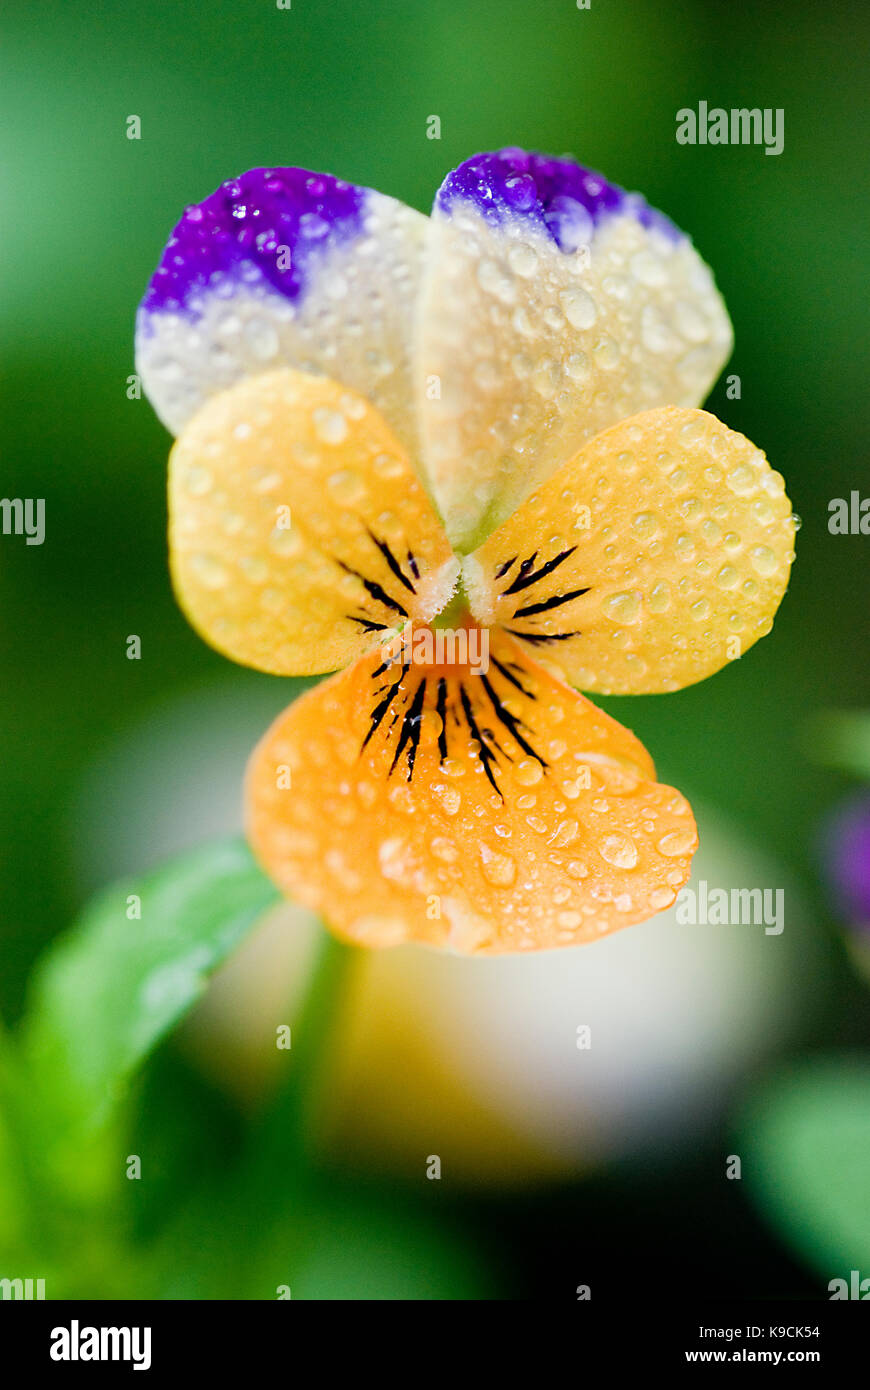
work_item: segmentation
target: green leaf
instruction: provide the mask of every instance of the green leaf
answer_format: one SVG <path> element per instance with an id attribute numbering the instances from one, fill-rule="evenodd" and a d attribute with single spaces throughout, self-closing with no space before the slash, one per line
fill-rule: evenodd
<path id="1" fill-rule="evenodd" d="M 359 1182 L 330 1173 L 327 1179 L 305 1176 L 290 1165 L 274 1174 L 272 1185 L 262 1188 L 254 1200 L 246 1185 L 233 1179 L 203 1188 L 148 1252 L 128 1296 L 176 1300 L 275 1300 L 282 1285 L 290 1288 L 293 1300 L 460 1300 L 497 1298 L 500 1282 L 488 1258 L 463 1229 L 460 1216 L 442 1208 L 433 1212 L 429 1193 L 414 1195 L 377 1182 Z"/>
<path id="2" fill-rule="evenodd" d="M 242 841 L 233 839 L 198 849 L 143 877 L 113 884 L 88 906 L 71 930 L 52 945 L 35 972 L 21 1044 L 34 1086 L 51 1095 L 53 1134 L 65 1126 L 85 1132 L 97 1128 L 121 1097 L 134 1070 L 203 992 L 208 976 L 221 964 L 278 894 Z"/>
<path id="3" fill-rule="evenodd" d="M 791 1244 L 820 1271 L 826 1282 L 857 1269 L 870 1278 L 870 1059 L 861 1055 L 822 1058 L 798 1065 L 768 1084 L 755 1098 L 744 1117 L 739 1152 L 744 1154 L 743 1177 L 761 1210 Z"/>

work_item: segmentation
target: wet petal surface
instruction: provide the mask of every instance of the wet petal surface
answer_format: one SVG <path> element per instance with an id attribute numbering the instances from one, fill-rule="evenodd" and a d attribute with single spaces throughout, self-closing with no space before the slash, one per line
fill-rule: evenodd
<path id="1" fill-rule="evenodd" d="M 343 667 L 409 620 L 433 618 L 452 596 L 458 567 L 429 501 L 403 449 L 383 418 L 363 397 L 334 382 L 286 369 L 242 382 L 208 401 L 172 449 L 169 484 L 171 566 L 178 600 L 192 623 L 208 642 L 235 660 L 280 675 L 314 674 Z"/>
<path id="2" fill-rule="evenodd" d="M 409 661 L 407 650 L 369 656 L 291 705 L 270 730 L 251 759 L 247 783 L 248 831 L 255 853 L 284 892 L 320 912 L 337 933 L 371 947 L 412 940 L 465 953 L 495 953 L 574 945 L 645 919 L 670 905 L 687 876 L 698 838 L 689 805 L 677 791 L 657 783 L 649 754 L 631 733 L 526 656 L 512 639 L 492 633 L 486 666 L 453 660 Z"/>
<path id="3" fill-rule="evenodd" d="M 484 623 L 498 623 L 559 666 L 574 685 L 598 693 L 644 693 L 674 690 L 699 681 L 743 654 L 769 630 L 786 587 L 794 551 L 794 520 L 782 479 L 753 444 L 704 411 L 667 408 L 638 415 L 601 433 L 535 492 L 465 564 L 465 584 L 475 616 Z"/>
<path id="4" fill-rule="evenodd" d="M 474 157 L 449 175 L 439 191 L 431 221 L 422 294 L 417 385 L 425 466 L 452 542 L 469 550 L 509 516 L 523 498 L 599 430 L 639 411 L 668 403 L 699 406 L 731 351 L 731 327 L 709 270 L 684 234 L 646 203 L 571 161 L 506 150 Z"/>

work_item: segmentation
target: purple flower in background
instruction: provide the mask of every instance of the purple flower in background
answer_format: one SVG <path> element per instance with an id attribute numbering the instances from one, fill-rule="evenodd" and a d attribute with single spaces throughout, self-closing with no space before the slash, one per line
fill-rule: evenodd
<path id="1" fill-rule="evenodd" d="M 865 793 L 849 801 L 836 812 L 829 822 L 825 834 L 824 847 L 828 876 L 833 885 L 840 909 L 853 923 L 859 923 L 870 930 L 870 795 Z"/>

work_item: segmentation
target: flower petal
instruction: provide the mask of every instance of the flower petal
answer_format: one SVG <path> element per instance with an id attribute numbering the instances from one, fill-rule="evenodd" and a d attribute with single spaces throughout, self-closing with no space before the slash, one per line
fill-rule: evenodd
<path id="1" fill-rule="evenodd" d="M 669 907 L 687 876 L 698 838 L 689 805 L 675 790 L 656 783 L 650 758 L 634 735 L 522 653 L 517 642 L 495 632 L 486 674 L 456 662 L 420 664 L 373 654 L 299 699 L 276 722 L 250 759 L 247 784 L 248 829 L 254 852 L 283 891 L 320 913 L 340 935 L 371 947 L 415 941 L 468 953 L 498 953 L 582 943 Z"/>
<path id="2" fill-rule="evenodd" d="M 643 201 L 574 163 L 509 149 L 472 158 L 449 175 L 439 191 L 433 211 L 421 301 L 420 357 L 421 427 L 426 467 L 452 542 L 469 550 L 512 513 L 523 497 L 599 430 L 638 411 L 665 404 L 700 405 L 731 351 L 731 326 L 710 272 L 685 235 Z"/>
<path id="3" fill-rule="evenodd" d="M 188 208 L 174 230 L 138 313 L 136 342 L 137 368 L 157 413 L 172 432 L 177 434 L 204 400 L 243 377 L 287 365 L 336 378 L 367 396 L 386 416 L 406 447 L 414 451 L 416 438 L 410 384 L 409 345 L 427 217 L 378 192 L 298 168 L 253 169 L 224 184 L 202 202 Z"/>
<path id="4" fill-rule="evenodd" d="M 330 380 L 286 369 L 246 380 L 208 400 L 176 443 L 170 458 L 170 542 L 173 579 L 181 605 L 203 638 L 235 660 L 275 674 L 301 675 L 333 670 L 350 662 L 412 618 L 427 619 L 441 611 L 454 590 L 458 568 L 434 511 L 402 448 L 382 417 L 363 397 Z"/>
<path id="5" fill-rule="evenodd" d="M 796 529 L 782 480 L 755 446 L 706 412 L 667 407 L 637 415 L 599 434 L 533 494 L 464 564 L 464 579 L 472 610 L 479 621 L 503 626 L 555 662 L 575 686 L 600 693 L 624 694 L 669 691 L 697 682 L 739 656 L 769 631 L 788 582 Z"/>

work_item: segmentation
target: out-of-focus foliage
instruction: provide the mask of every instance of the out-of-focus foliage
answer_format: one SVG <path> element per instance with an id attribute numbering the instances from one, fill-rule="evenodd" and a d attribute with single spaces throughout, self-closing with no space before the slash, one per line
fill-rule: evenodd
<path id="1" fill-rule="evenodd" d="M 790 1243 L 807 1256 L 826 1278 L 847 1277 L 854 1267 L 870 1279 L 870 1060 L 867 1056 L 826 1056 L 796 1065 L 766 1084 L 752 1099 L 743 1118 L 740 1148 L 745 1157 L 744 1176 L 757 1203 Z"/>
<path id="2" fill-rule="evenodd" d="M 244 846 L 234 840 L 193 852 L 143 879 L 118 883 L 107 889 L 41 962 L 18 1038 L 0 1038 L 0 1262 L 4 1269 L 31 1268 L 36 1259 L 50 1297 L 276 1298 L 285 1286 L 294 1298 L 448 1299 L 483 1296 L 495 1286 L 458 1236 L 439 1228 L 410 1202 L 344 1181 L 326 1185 L 314 1177 L 293 1123 L 294 1107 L 279 1100 L 244 1143 L 215 1106 L 213 1131 L 195 1133 L 181 1107 L 193 1098 L 199 1125 L 206 1117 L 196 1088 L 164 1061 L 165 1092 L 153 1089 L 128 1101 L 130 1077 L 201 993 L 207 979 L 277 895 Z M 175 1168 L 168 1183 L 141 1165 Z M 164 1138 L 163 1152 L 152 1143 L 135 1144 L 149 1132 Z M 138 1201 L 139 1182 L 149 1191 L 146 1220 Z M 213 1163 L 219 1135 L 231 1146 Z M 141 903 L 141 917 L 128 918 L 126 907 Z"/>
<path id="3" fill-rule="evenodd" d="M 57 1135 L 61 1114 L 71 1130 L 95 1128 L 123 1092 L 127 1078 L 203 992 L 208 977 L 241 940 L 266 907 L 277 899 L 277 891 L 255 864 L 245 843 L 234 841 L 210 845 L 138 880 L 116 883 L 102 893 L 36 969 L 22 1041 L 25 1062 L 35 1085 L 56 1098 L 51 1131 Z"/>

